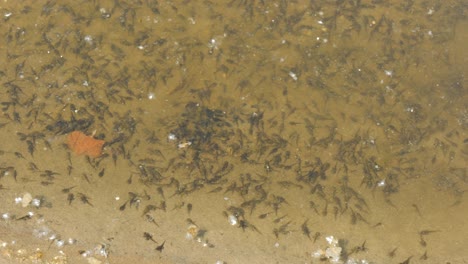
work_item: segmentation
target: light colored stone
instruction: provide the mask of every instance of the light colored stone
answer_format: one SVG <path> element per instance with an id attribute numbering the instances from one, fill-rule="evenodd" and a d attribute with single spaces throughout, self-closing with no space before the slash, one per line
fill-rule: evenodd
<path id="1" fill-rule="evenodd" d="M 27 192 L 27 193 L 24 194 L 22 198 L 21 205 L 22 203 L 22 207 L 26 207 L 31 203 L 32 199 L 33 199 L 31 194 Z"/>
<path id="2" fill-rule="evenodd" d="M 88 257 L 87 260 L 89 264 L 100 264 L 103 263 L 99 260 L 93 257 Z"/>

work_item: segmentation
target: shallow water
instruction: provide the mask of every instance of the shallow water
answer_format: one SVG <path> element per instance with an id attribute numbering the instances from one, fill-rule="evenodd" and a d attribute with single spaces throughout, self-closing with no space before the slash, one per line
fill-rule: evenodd
<path id="1" fill-rule="evenodd" d="M 466 78 L 468 66 L 466 2 L 458 1 L 226 1 L 2 1 L 0 5 L 1 58 L 0 171 L 0 254 L 0 263 L 390 263 L 467 263 L 467 197 L 468 119 Z M 77 130 L 106 141 L 102 156 L 95 158 L 77 155 L 67 147 L 67 134 Z"/>

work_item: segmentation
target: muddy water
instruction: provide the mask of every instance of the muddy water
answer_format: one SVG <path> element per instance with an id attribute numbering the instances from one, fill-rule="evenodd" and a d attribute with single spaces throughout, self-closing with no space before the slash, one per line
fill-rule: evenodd
<path id="1" fill-rule="evenodd" d="M 468 26 L 465 1 L 169 1 L 2 1 L 0 5 L 1 65 L 0 170 L 0 250 L 2 263 L 467 263 L 466 236 L 468 232 L 467 201 L 468 116 L 466 87 Z M 79 131 L 106 142 L 99 158 L 77 155 L 66 142 L 71 131 Z"/>

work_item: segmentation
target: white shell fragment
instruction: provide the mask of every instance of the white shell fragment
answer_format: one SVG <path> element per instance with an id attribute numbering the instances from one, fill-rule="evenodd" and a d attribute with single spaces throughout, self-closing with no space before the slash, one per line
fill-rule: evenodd
<path id="1" fill-rule="evenodd" d="M 178 148 L 185 148 L 190 146 L 191 144 L 192 146 L 192 142 L 188 141 L 189 142 L 185 142 L 178 144 Z"/>
<path id="2" fill-rule="evenodd" d="M 328 236 L 325 238 L 329 245 L 325 250 L 321 249 L 318 250 L 312 253 L 312 257 L 317 258 L 324 258 L 329 259 L 330 263 L 343 263 L 340 259 L 342 248 L 338 246 L 338 239 L 337 239 L 333 236 Z"/>
<path id="3" fill-rule="evenodd" d="M 60 248 L 64 246 L 65 245 L 65 241 L 60 239 L 56 239 L 58 240 L 55 240 L 55 245 Z"/>
<path id="4" fill-rule="evenodd" d="M 197 238 L 198 236 L 199 229 L 198 226 L 194 225 L 195 224 L 190 224 L 187 229 L 186 238 L 190 240 Z"/>
<path id="5" fill-rule="evenodd" d="M 3 213 L 2 215 L 2 219 L 5 220 L 9 220 L 11 217 L 9 213 Z"/>
<path id="6" fill-rule="evenodd" d="M 237 217 L 233 215 L 229 215 L 228 218 L 229 223 L 234 226 L 235 225 L 238 223 Z"/>
<path id="7" fill-rule="evenodd" d="M 325 255 L 328 259 L 329 258 L 332 263 L 336 263 L 340 262 L 340 258 L 342 249 L 341 247 L 333 246 L 326 248 Z"/>
<path id="8" fill-rule="evenodd" d="M 41 203 L 41 200 L 37 198 L 34 198 L 31 202 L 32 205 L 36 207 L 40 207 Z"/>
<path id="9" fill-rule="evenodd" d="M 335 236 L 327 236 L 326 239 L 329 244 L 335 246 L 338 244 L 338 240 L 333 237 Z"/>

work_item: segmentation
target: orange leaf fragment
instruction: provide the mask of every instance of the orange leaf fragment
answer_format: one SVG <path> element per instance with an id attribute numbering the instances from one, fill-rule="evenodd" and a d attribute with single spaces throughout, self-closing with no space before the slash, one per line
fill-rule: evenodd
<path id="1" fill-rule="evenodd" d="M 91 136 L 86 136 L 83 132 L 79 131 L 74 131 L 68 135 L 68 140 L 67 142 L 68 146 L 75 154 L 79 155 L 84 154 L 89 156 L 95 158 L 99 157 L 102 153 L 102 148 L 106 141 L 96 139 Z"/>

